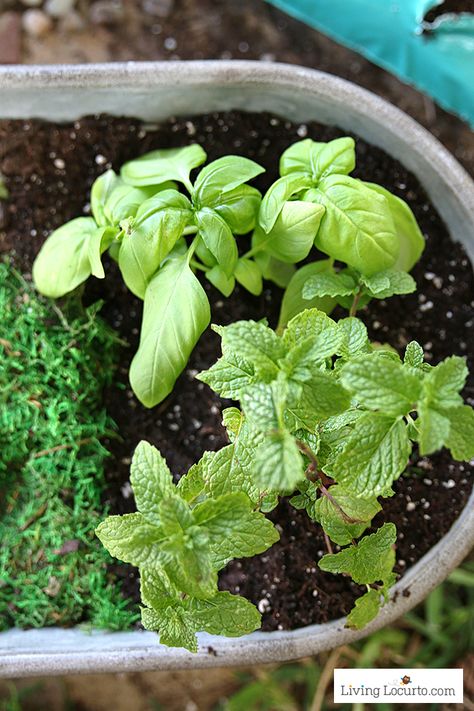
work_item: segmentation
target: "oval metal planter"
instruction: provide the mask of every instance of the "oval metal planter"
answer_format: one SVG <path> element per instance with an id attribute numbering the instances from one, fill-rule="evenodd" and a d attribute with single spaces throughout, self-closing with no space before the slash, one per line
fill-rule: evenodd
<path id="1" fill-rule="evenodd" d="M 231 109 L 273 112 L 294 121 L 317 121 L 338 126 L 384 149 L 417 175 L 448 226 L 453 239 L 462 241 L 474 262 L 474 183 L 457 162 L 435 138 L 405 114 L 383 100 L 351 83 L 325 73 L 287 65 L 254 61 L 182 62 L 0 68 L 0 118 L 42 118 L 54 121 L 72 120 L 87 114 L 106 113 L 139 117 L 148 121 L 162 120 L 174 115 L 188 115 Z M 465 556 L 474 544 L 474 492 L 468 504 L 447 535 L 404 575 L 393 589 L 392 599 L 373 622 L 361 632 L 344 629 L 344 619 L 287 632 L 255 633 L 245 637 L 233 639 L 200 634 L 198 654 L 162 646 L 154 633 L 136 631 L 118 633 L 72 629 L 11 630 L 0 634 L 0 676 L 13 677 L 74 672 L 127 671 L 158 669 L 163 670 L 252 664 L 295 659 L 355 641 L 392 622 L 427 596 Z"/>

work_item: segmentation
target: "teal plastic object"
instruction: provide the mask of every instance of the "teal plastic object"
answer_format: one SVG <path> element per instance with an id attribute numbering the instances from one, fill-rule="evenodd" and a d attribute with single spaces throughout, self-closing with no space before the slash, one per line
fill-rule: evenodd
<path id="1" fill-rule="evenodd" d="M 474 16 L 466 13 L 460 15 L 446 14 L 439 17 L 431 25 L 423 24 L 423 18 L 430 9 L 441 4 L 442 0 L 268 0 L 275 6 L 365 56 L 373 62 L 394 73 L 407 82 L 416 86 L 434 98 L 443 108 L 455 112 L 474 127 Z M 430 31 L 423 34 L 423 28 Z"/>

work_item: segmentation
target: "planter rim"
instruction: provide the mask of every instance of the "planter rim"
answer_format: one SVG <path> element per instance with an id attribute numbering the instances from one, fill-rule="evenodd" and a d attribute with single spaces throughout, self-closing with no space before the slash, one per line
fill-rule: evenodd
<path id="1" fill-rule="evenodd" d="M 214 106 L 226 106 L 231 95 L 234 108 L 246 108 L 248 96 L 263 109 L 272 101 L 271 108 L 284 96 L 281 112 L 318 120 L 327 123 L 336 123 L 380 146 L 397 157 L 416 174 L 440 210 L 454 239 L 461 240 L 474 259 L 474 183 L 453 157 L 432 135 L 404 113 L 376 95 L 347 81 L 320 71 L 280 63 L 232 61 L 137 62 L 87 65 L 12 66 L 0 67 L 0 117 L 64 119 L 85 114 L 76 100 L 92 94 L 108 108 L 117 102 L 117 92 L 130 92 L 145 103 L 163 90 L 175 97 L 173 113 L 188 115 L 202 112 L 184 99 L 194 91 L 215 97 Z M 474 490 L 468 503 L 447 534 L 395 584 L 390 601 L 365 629 L 357 632 L 344 628 L 344 619 L 291 631 L 259 632 L 236 639 L 199 634 L 199 654 L 160 645 L 154 633 L 136 631 L 116 633 L 73 629 L 10 630 L 0 634 L 0 677 L 87 672 L 198 668 L 291 660 L 355 641 L 392 622 L 419 602 L 459 564 L 474 544 Z M 115 113 L 137 116 L 134 102 L 129 101 Z M 171 115 L 165 106 L 158 118 Z M 103 104 L 97 103 L 97 113 Z"/>

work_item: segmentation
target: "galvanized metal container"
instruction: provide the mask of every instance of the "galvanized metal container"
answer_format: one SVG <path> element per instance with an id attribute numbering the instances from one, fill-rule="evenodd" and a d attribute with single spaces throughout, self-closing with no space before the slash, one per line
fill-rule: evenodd
<path id="1" fill-rule="evenodd" d="M 162 120 L 174 115 L 187 115 L 222 110 L 270 111 L 295 121 L 315 121 L 336 125 L 369 141 L 395 157 L 416 174 L 448 226 L 453 239 L 462 241 L 474 260 L 474 185 L 469 176 L 437 140 L 405 114 L 383 100 L 353 84 L 325 73 L 289 65 L 254 62 L 182 62 L 0 68 L 0 118 L 42 118 L 54 121 L 72 120 L 91 113 L 106 113 L 138 117 L 150 121 Z M 361 632 L 344 629 L 344 619 L 287 632 L 256 633 L 240 638 L 232 639 L 201 634 L 198 654 L 162 646 L 154 633 L 136 631 L 119 633 L 71 629 L 11 630 L 0 634 L 0 676 L 12 677 L 77 672 L 125 671 L 178 669 L 252 664 L 296 659 L 354 641 L 392 622 L 419 602 L 450 573 L 474 545 L 474 493 L 466 508 L 445 537 L 405 574 L 393 589 L 392 600 L 372 623 Z"/>

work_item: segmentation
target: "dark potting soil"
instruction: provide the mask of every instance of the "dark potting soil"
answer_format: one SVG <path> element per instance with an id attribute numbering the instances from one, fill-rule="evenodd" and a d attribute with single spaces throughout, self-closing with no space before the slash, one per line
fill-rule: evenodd
<path id="1" fill-rule="evenodd" d="M 430 23 L 434 21 L 441 16 L 448 14 L 454 14 L 467 13 L 474 14 L 474 0 L 445 0 L 441 4 L 431 8 L 424 18 L 424 21 Z"/>
<path id="2" fill-rule="evenodd" d="M 197 141 L 205 148 L 210 161 L 226 153 L 242 154 L 262 164 L 268 171 L 254 182 L 263 191 L 277 176 L 279 155 L 289 144 L 307 136 L 322 142 L 343 135 L 339 129 L 313 123 L 295 124 L 270 115 L 232 112 L 169 121 L 156 127 L 125 118 L 89 117 L 71 124 L 53 125 L 39 121 L 0 121 L 0 173 L 5 177 L 11 200 L 0 205 L 0 251 L 11 252 L 18 267 L 28 274 L 38 249 L 50 231 L 73 217 L 89 213 L 89 190 L 94 178 L 111 166 L 117 171 L 123 162 L 155 148 L 175 147 Z M 85 290 L 85 301 L 104 300 L 102 315 L 130 345 L 122 351 L 116 386 L 105 394 L 106 406 L 118 425 L 120 438 L 104 442 L 112 454 L 108 467 L 108 490 L 104 502 L 113 514 L 135 510 L 128 478 L 131 457 L 136 444 L 143 438 L 160 448 L 177 479 L 208 449 L 216 450 L 227 443 L 220 415 L 226 404 L 193 376 L 210 365 L 219 357 L 219 338 L 209 330 L 203 335 L 171 396 L 158 407 L 147 411 L 136 399 L 128 386 L 128 366 L 138 343 L 141 303 L 125 289 L 115 264 L 106 258 L 106 280 L 90 279 Z M 394 159 L 357 138 L 357 167 L 354 176 L 381 184 L 409 202 L 427 239 L 427 248 L 413 273 L 419 288 L 415 294 L 373 302 L 361 314 L 373 339 L 390 343 L 402 352 L 408 341 L 416 338 L 423 346 L 431 363 L 452 354 L 469 355 L 472 345 L 474 293 L 472 269 L 462 247 L 451 241 L 446 228 L 415 177 Z M 232 562 L 221 574 L 219 586 L 250 598 L 263 613 L 264 630 L 293 628 L 334 619 L 348 612 L 361 589 L 346 578 L 321 572 L 316 563 L 326 550 L 319 526 L 284 501 L 269 515 L 281 531 L 281 540 L 262 556 Z M 414 454 L 407 472 L 395 485 L 395 496 L 384 501 L 384 511 L 374 523 L 393 521 L 398 528 L 397 569 L 402 574 L 446 533 L 466 503 L 471 489 L 474 466 L 452 461 L 445 451 L 421 460 Z M 266 318 L 275 326 L 282 292 L 268 283 L 261 297 L 254 297 L 238 287 L 227 300 L 204 281 L 211 302 L 213 323 L 225 324 L 243 318 Z M 122 581 L 126 595 L 138 600 L 137 576 L 134 568 L 117 563 L 110 570 Z M 472 379 L 464 394 L 472 400 L 474 393 Z M 244 250 L 248 238 L 240 238 Z"/>

